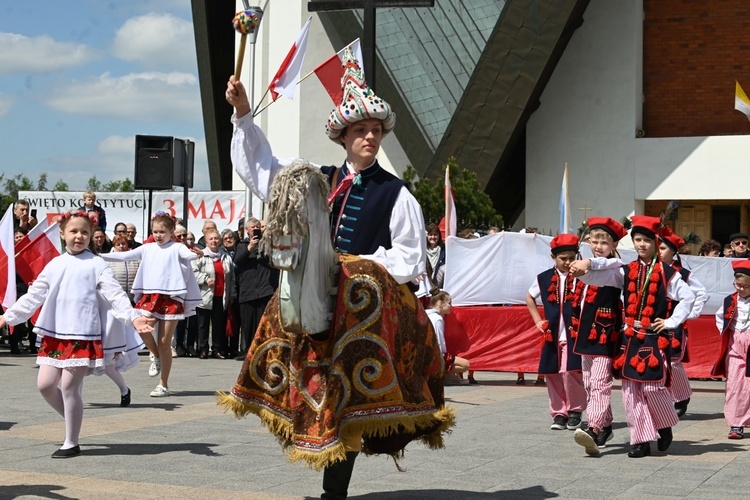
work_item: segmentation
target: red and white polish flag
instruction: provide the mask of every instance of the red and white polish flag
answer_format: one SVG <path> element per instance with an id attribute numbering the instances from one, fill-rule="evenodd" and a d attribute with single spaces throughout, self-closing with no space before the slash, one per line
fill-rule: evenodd
<path id="1" fill-rule="evenodd" d="M 454 195 L 450 179 L 449 165 L 446 165 L 444 194 L 445 200 L 445 215 L 439 224 L 439 228 L 442 234 L 444 240 L 449 236 L 456 236 L 457 232 L 457 219 Z"/>
<path id="2" fill-rule="evenodd" d="M 13 205 L 11 203 L 0 222 L 0 302 L 5 310 L 14 304 L 17 298 L 16 285 L 16 269 L 14 256 L 15 254 Z"/>
<path id="3" fill-rule="evenodd" d="M 276 101 L 280 94 L 289 99 L 293 99 L 296 87 L 300 79 L 300 75 L 306 50 L 308 35 L 312 17 L 310 17 L 301 30 L 296 39 L 294 44 L 285 58 L 282 63 L 276 74 L 273 78 L 268 88 L 272 96 L 272 100 Z"/>
<path id="4" fill-rule="evenodd" d="M 56 222 L 50 225 L 47 219 L 44 219 L 31 230 L 16 246 L 16 273 L 28 284 L 35 280 L 38 275 L 51 260 L 62 253 L 59 224 Z"/>
<path id="5" fill-rule="evenodd" d="M 328 93 L 335 105 L 339 105 L 342 101 L 343 97 L 343 90 L 341 84 L 344 71 L 343 66 L 343 61 L 344 53 L 347 47 L 351 50 L 359 63 L 360 67 L 364 71 L 363 61 L 359 37 L 346 47 L 338 52 L 314 69 L 316 75 Z"/>

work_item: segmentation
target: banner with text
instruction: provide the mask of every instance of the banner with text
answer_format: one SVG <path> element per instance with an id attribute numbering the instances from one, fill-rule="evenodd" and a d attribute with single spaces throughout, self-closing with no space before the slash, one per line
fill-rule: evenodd
<path id="1" fill-rule="evenodd" d="M 226 228 L 237 229 L 238 220 L 245 215 L 245 191 L 190 191 L 188 202 L 188 230 L 196 234 L 196 239 L 200 239 L 203 222 L 209 219 L 215 221 L 220 231 Z M 97 192 L 96 204 L 105 210 L 107 222 L 107 234 L 112 238 L 115 224 L 119 222 L 135 224 L 138 232 L 135 240 L 140 241 L 147 236 L 147 224 L 149 215 L 148 192 Z M 45 216 L 53 220 L 59 213 L 78 209 L 83 206 L 83 191 L 60 192 L 56 191 L 19 191 L 19 199 L 28 199 L 31 211 L 36 211 L 38 221 Z M 183 218 L 183 192 L 160 191 L 153 193 L 151 212 L 164 211 L 178 218 Z"/>

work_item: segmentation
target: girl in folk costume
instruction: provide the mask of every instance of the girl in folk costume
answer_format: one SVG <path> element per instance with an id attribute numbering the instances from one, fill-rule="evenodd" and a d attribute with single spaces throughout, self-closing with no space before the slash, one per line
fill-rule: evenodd
<path id="1" fill-rule="evenodd" d="M 627 455 L 632 458 L 640 458 L 651 454 L 650 441 L 658 439 L 658 451 L 666 451 L 672 442 L 672 428 L 678 421 L 668 388 L 669 374 L 670 331 L 683 323 L 690 313 L 696 296 L 672 267 L 663 265 L 658 258 L 656 239 L 661 225 L 659 217 L 633 216 L 631 235 L 639 259 L 624 266 L 618 259 L 592 258 L 573 263 L 570 271 L 588 284 L 599 286 L 614 286 L 622 288 L 625 300 L 625 323 L 620 352 L 613 361 L 613 369 L 621 371 L 623 400 L 630 432 L 631 449 Z M 678 302 L 669 317 L 670 305 L 668 299 Z"/>
<path id="2" fill-rule="evenodd" d="M 140 334 L 149 334 L 153 330 L 148 319 L 132 308 L 127 296 L 104 261 L 93 253 L 91 236 L 95 225 L 95 215 L 82 212 L 62 214 L 60 220 L 61 235 L 66 245 L 66 252 L 50 261 L 22 297 L 0 317 L 0 327 L 25 322 L 41 305 L 41 311 L 34 329 L 42 337 L 37 359 L 39 367 L 37 385 L 44 398 L 65 420 L 66 436 L 62 447 L 53 453 L 52 458 L 68 458 L 81 454 L 78 442 L 83 416 L 82 386 L 85 375 L 89 372 L 101 375 L 104 371 L 105 357 L 102 345 L 102 322 L 99 298 L 103 298 L 112 308 L 112 315 L 121 322 L 135 327 Z"/>
<path id="3" fill-rule="evenodd" d="M 612 427 L 611 391 L 613 378 L 612 369 L 612 360 L 619 342 L 622 318 L 621 288 L 607 286 L 601 287 L 585 284 L 579 280 L 574 291 L 572 325 L 575 338 L 574 353 L 582 356 L 583 382 L 587 397 L 587 417 L 588 427 L 585 431 L 580 429 L 575 430 L 574 438 L 577 443 L 585 447 L 586 453 L 593 456 L 600 455 L 599 447 L 604 447 L 613 436 Z M 610 218 L 592 217 L 587 220 L 589 231 L 589 243 L 594 257 L 605 258 L 616 257 L 616 249 L 619 242 L 627 233 L 622 224 Z"/>
<path id="4" fill-rule="evenodd" d="M 735 292 L 724 298 L 723 303 L 716 314 L 716 324 L 721 334 L 721 346 L 719 357 L 712 370 L 711 376 L 726 376 L 724 413 L 729 429 L 728 439 L 744 439 L 744 427 L 750 423 L 750 337 L 750 260 L 732 261 Z"/>
<path id="5" fill-rule="evenodd" d="M 682 362 L 689 361 L 688 352 L 688 334 L 687 327 L 684 323 L 677 326 L 672 333 L 671 348 L 671 384 L 669 388 L 678 418 L 684 415 L 687 409 L 692 393 L 688 377 Z M 659 249 L 660 257 L 664 265 L 671 265 L 688 285 L 695 295 L 695 301 L 692 309 L 687 319 L 694 319 L 700 316 L 702 309 L 708 298 L 707 290 L 687 269 L 682 268 L 682 262 L 677 252 L 679 248 L 685 245 L 685 241 L 670 229 L 666 227 L 661 230 L 659 237 L 660 243 Z"/>
<path id="6" fill-rule="evenodd" d="M 145 244 L 129 251 L 104 254 L 103 259 L 110 261 L 142 260 L 133 284 L 135 307 L 147 316 L 152 316 L 159 319 L 157 342 L 150 334 L 142 337 L 154 357 L 149 372 L 150 377 L 161 374 L 159 385 L 149 394 L 153 397 L 169 396 L 168 380 L 172 365 L 171 342 L 178 321 L 195 314 L 195 308 L 201 301 L 201 295 L 189 262 L 198 258 L 198 254 L 193 252 L 184 245 L 173 241 L 173 234 L 176 222 L 174 218 L 162 211 L 156 213 L 152 219 L 151 227 L 154 244 Z"/>
<path id="7" fill-rule="evenodd" d="M 542 333 L 542 349 L 538 373 L 546 375 L 550 413 L 554 421 L 550 428 L 554 430 L 577 429 L 581 424 L 581 415 L 586 407 L 586 393 L 583 386 L 581 368 L 581 357 L 572 351 L 573 339 L 571 335 L 573 296 L 577 281 L 568 271 L 578 252 L 578 236 L 570 234 L 560 234 L 551 240 L 551 256 L 556 264 L 552 268 L 540 274 L 530 288 L 526 300 L 529 311 L 537 327 Z M 535 302 L 540 297 L 544 309 L 545 321 L 540 315 Z"/>

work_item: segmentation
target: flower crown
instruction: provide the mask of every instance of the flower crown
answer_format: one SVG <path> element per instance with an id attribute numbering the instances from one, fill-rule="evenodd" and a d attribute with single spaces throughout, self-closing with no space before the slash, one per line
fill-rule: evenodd
<path id="1" fill-rule="evenodd" d="M 62 224 L 62 222 L 66 221 L 74 217 L 79 217 L 86 218 L 90 220 L 94 227 L 98 227 L 98 218 L 95 212 L 86 212 L 79 210 L 69 212 L 64 212 L 58 215 L 57 220 L 58 224 Z"/>
<path id="2" fill-rule="evenodd" d="M 155 219 L 159 218 L 161 219 L 166 218 L 172 220 L 176 225 L 177 221 L 176 217 L 175 217 L 168 213 L 163 211 L 158 211 L 156 212 L 155 212 L 151 219 L 152 223 Z"/>

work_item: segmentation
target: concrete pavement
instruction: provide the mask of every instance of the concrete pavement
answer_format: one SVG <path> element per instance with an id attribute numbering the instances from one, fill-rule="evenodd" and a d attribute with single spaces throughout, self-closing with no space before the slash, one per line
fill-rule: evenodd
<path id="1" fill-rule="evenodd" d="M 89 377 L 84 384 L 85 411 L 81 439 L 82 456 L 58 461 L 49 457 L 61 444 L 64 434 L 63 421 L 44 401 L 35 386 L 37 369 L 34 356 L 13 356 L 0 347 L 0 498 L 164 498 L 295 499 L 320 497 L 322 474 L 287 461 L 275 440 L 253 416 L 239 420 L 224 413 L 215 404 L 214 391 L 231 389 L 242 363 L 231 360 L 176 358 L 170 382 L 171 398 L 149 398 L 156 381 L 147 375 L 148 359 L 124 375 L 133 393 L 131 407 L 119 408 L 119 389 L 106 377 Z M 356 464 L 350 488 L 350 498 L 361 500 L 432 499 L 446 498 L 476 500 L 523 498 L 746 498 L 750 489 L 748 441 L 729 441 L 722 413 L 724 383 L 693 381 L 694 394 L 688 412 L 675 429 L 674 442 L 667 454 L 657 452 L 652 443 L 653 457 L 628 459 L 628 434 L 619 389 L 614 392 L 615 435 L 600 457 L 588 457 L 573 440 L 573 431 L 551 431 L 545 388 L 533 386 L 534 376 L 527 374 L 527 386 L 515 386 L 515 374 L 477 372 L 480 385 L 446 387 L 447 400 L 457 409 L 458 425 L 446 441 L 446 450 L 432 451 L 420 445 L 410 445 L 402 464 L 407 472 L 399 472 L 388 457 L 359 457 Z"/>

